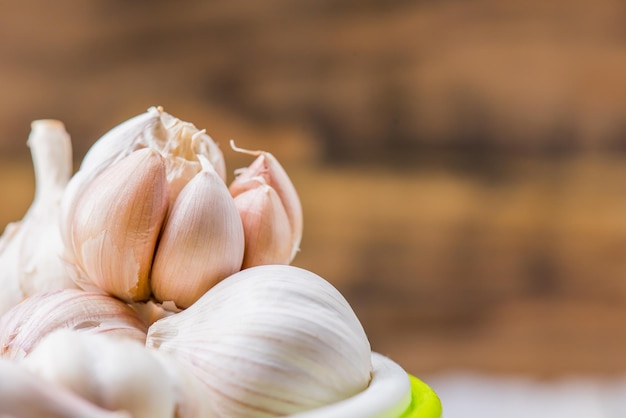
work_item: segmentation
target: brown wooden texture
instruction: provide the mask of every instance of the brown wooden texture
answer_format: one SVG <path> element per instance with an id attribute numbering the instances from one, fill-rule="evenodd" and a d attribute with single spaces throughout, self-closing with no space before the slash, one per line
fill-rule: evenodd
<path id="1" fill-rule="evenodd" d="M 526 1 L 300 1 L 80 1 L 76 0 L 0 2 L 0 228 L 22 216 L 32 198 L 33 176 L 25 141 L 33 118 L 63 119 L 73 139 L 77 163 L 93 140 L 118 123 L 156 104 L 206 130 L 225 150 L 229 173 L 251 161 L 227 149 L 230 137 L 241 147 L 266 149 L 276 155 L 289 171 L 304 203 L 305 238 L 294 264 L 313 270 L 334 283 L 351 302 L 363 322 L 375 350 L 390 356 L 414 374 L 460 369 L 541 375 L 626 372 L 626 204 L 625 183 L 626 35 L 623 24 L 626 8 L 619 0 L 556 2 Z"/>

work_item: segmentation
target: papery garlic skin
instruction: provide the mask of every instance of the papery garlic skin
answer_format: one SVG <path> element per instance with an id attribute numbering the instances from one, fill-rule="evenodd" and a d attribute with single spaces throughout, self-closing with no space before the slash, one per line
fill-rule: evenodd
<path id="1" fill-rule="evenodd" d="M 131 418 L 131 414 L 123 411 L 114 412 L 103 409 L 90 403 L 63 387 L 52 385 L 29 371 L 23 366 L 7 360 L 0 358 L 0 417 L 9 418 L 114 418 Z"/>
<path id="2" fill-rule="evenodd" d="M 36 120 L 31 125 L 31 132 L 27 143 L 31 150 L 35 172 L 36 188 L 33 202 L 22 220 L 9 224 L 0 239 L 0 281 L 2 289 L 0 293 L 0 315 L 26 297 L 40 291 L 76 287 L 67 271 L 67 267 L 62 258 L 63 245 L 58 225 L 58 218 L 60 214 L 60 202 L 72 171 L 72 150 L 70 138 L 62 122 L 55 120 Z"/>
<path id="3" fill-rule="evenodd" d="M 174 394 L 175 402 L 175 418 L 212 418 L 217 417 L 214 411 L 210 400 L 206 395 L 206 386 L 191 372 L 190 367 L 182 363 L 172 356 L 160 351 L 150 349 L 151 355 L 160 361 L 167 374 L 167 381 L 171 386 Z"/>
<path id="4" fill-rule="evenodd" d="M 92 178 L 105 168 L 118 161 L 135 151 L 142 148 L 150 148 L 160 153 L 165 158 L 168 183 L 172 202 L 185 184 L 201 169 L 197 155 L 201 155 L 210 161 L 222 179 L 226 180 L 226 168 L 223 153 L 213 139 L 203 130 L 198 130 L 192 123 L 183 121 L 167 113 L 160 107 L 150 107 L 145 113 L 136 116 L 124 122 L 107 132 L 92 145 L 83 158 L 79 170 L 87 179 Z"/>
<path id="5" fill-rule="evenodd" d="M 79 171 L 88 172 L 93 171 L 98 172 L 125 157 L 136 150 L 146 147 L 150 144 L 157 142 L 158 144 L 160 138 L 166 138 L 167 134 L 160 118 L 160 112 L 158 108 L 151 107 L 144 113 L 135 116 L 125 121 L 114 127 L 97 140 L 89 149 L 84 156 L 80 166 Z"/>
<path id="6" fill-rule="evenodd" d="M 128 304 L 144 322 L 148 326 L 160 319 L 164 317 L 172 315 L 181 311 L 172 303 L 159 303 L 152 300 L 145 302 L 134 302 Z"/>
<path id="7" fill-rule="evenodd" d="M 244 252 L 244 231 L 237 209 L 226 185 L 209 162 L 201 158 L 203 162 L 203 170 L 199 173 L 183 188 L 170 211 L 159 240 L 152 267 L 151 284 L 155 298 L 160 302 L 171 301 L 180 309 L 188 308 L 203 294 L 222 279 L 241 269 Z"/>
<path id="8" fill-rule="evenodd" d="M 86 333 L 101 333 L 114 335 L 134 340 L 144 344 L 147 328 L 146 324 L 131 307 L 117 299 L 101 293 L 88 292 L 76 289 L 64 289 L 62 290 L 39 293 L 29 297 L 18 304 L 5 313 L 0 319 L 0 357 L 14 360 L 18 360 L 26 356 L 46 335 L 60 328 L 67 328 L 79 330 Z"/>
<path id="9" fill-rule="evenodd" d="M 149 328 L 146 345 L 172 355 L 190 368 L 207 387 L 207 394 L 218 416 L 241 417 L 274 417 L 305 411 L 345 399 L 367 388 L 371 375 L 371 349 L 364 330 L 347 301 L 330 283 L 313 273 L 296 267 L 283 265 L 265 265 L 242 270 L 219 283 L 183 312 L 157 321 Z"/>
<path id="10" fill-rule="evenodd" d="M 59 329 L 45 336 L 20 363 L 29 370 L 51 384 L 63 386 L 90 402 L 108 410 L 124 410 L 132 414 L 133 418 L 170 418 L 174 416 L 175 396 L 167 371 L 160 361 L 140 342 L 104 334 L 90 334 L 68 329 Z"/>
<path id="11" fill-rule="evenodd" d="M 157 240 L 168 209 L 168 198 L 164 159 L 155 151 L 145 148 L 132 153 L 118 162 L 108 167 L 97 176 L 77 199 L 70 224 L 71 241 L 75 263 L 85 273 L 78 282 L 84 289 L 92 289 L 92 285 L 127 302 L 148 300 L 151 292 L 149 278 Z"/>
<path id="12" fill-rule="evenodd" d="M 259 187 L 258 177 L 262 177 L 265 183 L 274 189 L 279 197 L 285 209 L 291 228 L 291 244 L 292 248 L 289 263 L 293 260 L 298 252 L 302 237 L 303 229 L 303 213 L 301 203 L 296 190 L 290 178 L 282 166 L 278 161 L 271 153 L 264 151 L 252 151 L 239 148 L 234 145 L 234 141 L 231 141 L 231 147 L 235 151 L 257 156 L 257 157 L 248 167 L 237 170 L 235 178 L 229 187 L 232 196 L 236 198 L 240 194 L 253 188 Z"/>

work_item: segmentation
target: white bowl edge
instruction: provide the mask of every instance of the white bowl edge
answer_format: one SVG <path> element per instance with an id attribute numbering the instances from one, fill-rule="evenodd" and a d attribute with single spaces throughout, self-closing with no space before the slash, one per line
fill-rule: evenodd
<path id="1" fill-rule="evenodd" d="M 376 352 L 372 352 L 372 378 L 368 387 L 363 391 L 345 400 L 319 408 L 290 416 L 293 418 L 396 418 L 407 409 L 411 401 L 411 384 L 407 373 L 396 363 L 390 359 Z"/>

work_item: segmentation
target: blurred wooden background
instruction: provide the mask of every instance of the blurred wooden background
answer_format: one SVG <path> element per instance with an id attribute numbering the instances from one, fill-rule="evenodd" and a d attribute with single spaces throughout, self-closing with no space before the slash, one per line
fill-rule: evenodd
<path id="1" fill-rule="evenodd" d="M 618 0 L 576 1 L 406 1 L 345 0 L 193 1 L 0 1 L 0 228 L 22 217 L 33 195 L 33 177 L 26 141 L 32 119 L 61 118 L 72 135 L 76 162 L 99 136 L 118 123 L 156 104 L 208 131 L 225 152 L 229 172 L 250 162 L 227 148 L 231 137 L 242 147 L 267 149 L 278 157 L 290 173 L 304 203 L 305 229 L 302 250 L 293 263 L 321 274 L 341 290 L 360 316 L 375 350 L 388 355 L 416 375 L 461 369 L 540 376 L 625 373 L 626 357 L 626 178 L 626 6 Z"/>

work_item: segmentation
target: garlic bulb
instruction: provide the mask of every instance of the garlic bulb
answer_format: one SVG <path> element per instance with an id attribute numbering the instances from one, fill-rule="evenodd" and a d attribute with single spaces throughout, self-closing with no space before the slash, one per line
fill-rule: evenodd
<path id="1" fill-rule="evenodd" d="M 30 352 L 43 337 L 55 330 L 61 328 L 68 328 L 90 333 L 103 333 L 120 336 L 136 340 L 141 343 L 145 342 L 146 325 L 132 308 L 119 300 L 105 294 L 95 293 L 74 289 L 64 289 L 36 294 L 26 299 L 5 313 L 0 319 L 0 357 L 11 359 L 21 359 Z"/>
<path id="2" fill-rule="evenodd" d="M 206 395 L 206 387 L 191 371 L 189 367 L 166 353 L 155 350 L 150 350 L 151 355 L 160 361 L 167 374 L 167 380 L 171 385 L 175 399 L 175 418 L 211 418 L 216 417 L 210 400 Z"/>
<path id="3" fill-rule="evenodd" d="M 186 308 L 218 281 L 242 268 L 244 237 L 242 222 L 225 182 L 225 162 L 219 147 L 205 132 L 166 113 L 159 107 L 126 121 L 107 133 L 91 147 L 67 187 L 62 204 L 61 228 L 65 251 L 64 257 L 70 266 L 72 280 L 81 288 L 90 291 L 101 290 L 130 303 L 148 301 L 152 296 L 159 302 L 170 302 L 179 308 Z"/>
<path id="4" fill-rule="evenodd" d="M 143 344 L 133 340 L 116 337 L 106 334 L 90 334 L 68 329 L 59 329 L 45 336 L 21 362 L 26 368 L 48 382 L 65 387 L 93 404 L 109 410 L 126 410 L 135 418 L 170 418 L 174 416 L 175 394 L 165 367 L 151 353 Z"/>
<path id="5" fill-rule="evenodd" d="M 180 313 L 158 320 L 149 327 L 146 345 L 169 354 L 188 366 L 206 386 L 206 394 L 218 416 L 241 417 L 271 417 L 292 414 L 336 402 L 358 393 L 367 387 L 371 376 L 371 352 L 369 343 L 360 322 L 343 296 L 328 282 L 312 272 L 288 265 L 265 265 L 245 269 L 225 279 L 212 288 L 190 307 Z"/>
<path id="6" fill-rule="evenodd" d="M 151 281 L 152 288 L 157 301 L 173 301 L 178 308 L 187 308 L 211 287 L 221 280 L 241 269 L 244 252 L 244 234 L 242 223 L 233 200 L 226 185 L 208 161 L 200 156 L 204 168 L 182 190 L 170 211 L 161 235 L 154 259 Z"/>
<path id="7" fill-rule="evenodd" d="M 103 170 L 77 199 L 69 226 L 75 264 L 83 272 L 76 281 L 85 289 L 99 288 L 127 302 L 148 300 L 151 292 L 149 278 L 156 244 L 168 206 L 167 186 L 164 160 L 156 151 L 146 148 L 134 152 Z"/>
<path id="8" fill-rule="evenodd" d="M 201 168 L 198 158 L 200 154 L 210 161 L 222 179 L 226 179 L 225 160 L 219 146 L 203 130 L 199 130 L 192 124 L 181 120 L 165 112 L 162 107 L 151 107 L 147 111 L 128 120 L 115 127 L 105 134 L 92 145 L 82 160 L 79 170 L 72 178 L 68 187 L 69 191 L 63 199 L 62 210 L 63 223 L 66 227 L 73 215 L 74 200 L 101 171 L 136 151 L 143 148 L 153 149 L 163 156 L 166 168 L 169 198 L 170 203 L 174 201 L 179 192 L 184 186 Z"/>
<path id="9" fill-rule="evenodd" d="M 114 412 L 105 410 L 94 405 L 76 395 L 63 387 L 49 384 L 20 365 L 0 358 L 0 416 L 8 418 L 86 418 L 131 418 L 130 414 L 123 411 Z"/>
<path id="10" fill-rule="evenodd" d="M 240 194 L 246 191 L 260 186 L 262 184 L 256 179 L 261 176 L 264 180 L 264 184 L 266 184 L 275 190 L 283 205 L 287 215 L 291 229 L 291 251 L 289 263 L 293 260 L 299 250 L 299 246 L 302 238 L 303 224 L 303 216 L 301 203 L 295 188 L 289 177 L 279 162 L 271 153 L 259 150 L 257 151 L 246 150 L 235 146 L 233 141 L 231 141 L 231 148 L 236 151 L 253 155 L 258 157 L 247 168 L 243 168 L 236 171 L 236 177 L 229 187 L 232 196 L 236 198 Z"/>
<path id="11" fill-rule="evenodd" d="M 0 283 L 2 287 L 0 294 L 0 315 L 29 295 L 42 291 L 76 287 L 67 271 L 65 263 L 62 259 L 63 246 L 58 225 L 61 199 L 72 172 L 72 152 L 70 138 L 61 122 L 54 120 L 37 120 L 31 124 L 32 129 L 28 141 L 34 164 L 36 184 L 35 195 L 33 202 L 22 220 L 8 225 L 0 240 Z"/>

